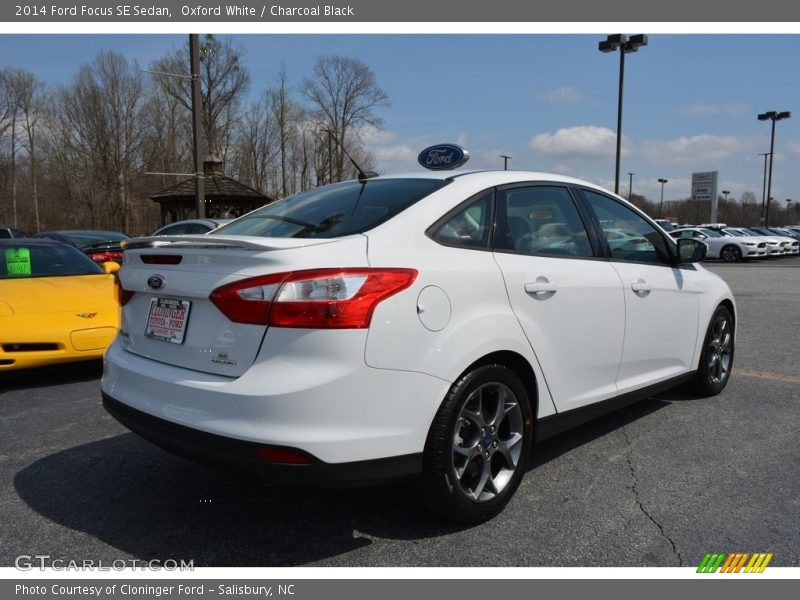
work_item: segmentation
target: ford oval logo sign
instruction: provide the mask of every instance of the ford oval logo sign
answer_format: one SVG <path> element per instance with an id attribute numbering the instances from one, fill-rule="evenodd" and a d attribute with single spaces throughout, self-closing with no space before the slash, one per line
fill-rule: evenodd
<path id="1" fill-rule="evenodd" d="M 428 169 L 435 170 L 446 170 L 458 168 L 467 162 L 469 158 L 469 152 L 465 149 L 455 144 L 440 144 L 425 149 L 419 154 L 418 159 L 419 164 Z"/>

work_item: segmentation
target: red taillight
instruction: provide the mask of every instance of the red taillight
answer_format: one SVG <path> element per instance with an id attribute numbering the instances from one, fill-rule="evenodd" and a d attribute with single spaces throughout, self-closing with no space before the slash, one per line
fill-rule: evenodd
<path id="1" fill-rule="evenodd" d="M 89 257 L 95 262 L 99 264 L 106 262 L 113 261 L 122 263 L 122 251 L 104 251 L 102 252 L 97 252 L 89 254 Z"/>
<path id="2" fill-rule="evenodd" d="M 375 308 L 381 301 L 409 287 L 415 280 L 417 273 L 414 269 L 343 268 L 300 271 L 247 279 L 220 287 L 212 292 L 210 299 L 229 319 L 235 322 L 285 327 L 330 329 L 335 328 L 368 328 Z"/>
<path id="3" fill-rule="evenodd" d="M 312 462 L 305 454 L 295 451 L 283 448 L 264 446 L 258 446 L 255 450 L 258 458 L 264 462 L 299 465 L 307 465 Z"/>

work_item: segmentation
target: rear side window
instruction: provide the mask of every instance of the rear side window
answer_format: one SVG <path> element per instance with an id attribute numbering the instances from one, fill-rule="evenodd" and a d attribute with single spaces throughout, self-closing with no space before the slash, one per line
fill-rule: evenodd
<path id="1" fill-rule="evenodd" d="M 446 245 L 474 248 L 487 248 L 492 218 L 492 203 L 493 195 L 491 191 L 482 195 L 476 200 L 450 216 L 433 234 L 433 239 Z"/>
<path id="2" fill-rule="evenodd" d="M 505 250 L 523 254 L 582 257 L 592 257 L 593 253 L 586 230 L 571 196 L 566 188 L 554 186 L 527 186 L 510 188 L 502 191 L 498 201 L 498 229 L 494 244 L 496 250 Z"/>
<path id="3" fill-rule="evenodd" d="M 448 183 L 448 180 L 430 179 L 377 179 L 363 182 L 353 181 L 329 185 L 307 191 L 272 203 L 213 231 L 209 235 L 237 235 L 294 238 L 331 238 L 366 232 L 384 222 Z"/>

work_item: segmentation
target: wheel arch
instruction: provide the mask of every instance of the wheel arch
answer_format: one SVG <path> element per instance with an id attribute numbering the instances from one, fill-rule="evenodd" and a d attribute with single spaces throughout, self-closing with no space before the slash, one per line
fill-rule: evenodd
<path id="1" fill-rule="evenodd" d="M 504 365 L 513 371 L 518 375 L 525 390 L 528 395 L 531 411 L 534 416 L 534 420 L 538 418 L 539 399 L 538 382 L 535 371 L 532 366 L 526 358 L 517 352 L 506 350 L 502 350 L 487 354 L 478 359 L 468 366 L 459 376 L 456 380 L 458 380 L 469 372 L 479 367 L 491 364 L 500 364 Z"/>

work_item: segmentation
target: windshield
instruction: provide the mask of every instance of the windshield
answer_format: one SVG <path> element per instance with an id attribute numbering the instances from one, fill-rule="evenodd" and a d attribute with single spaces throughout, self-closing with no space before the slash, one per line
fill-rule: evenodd
<path id="1" fill-rule="evenodd" d="M 303 192 L 267 205 L 211 232 L 207 235 L 237 235 L 271 237 L 320 238 L 331 238 L 365 232 L 377 226 L 447 184 L 448 180 L 432 179 L 405 179 L 380 179 L 362 182 L 352 181 L 329 185 Z"/>
<path id="2" fill-rule="evenodd" d="M 102 269 L 83 253 L 73 247 L 59 243 L 44 245 L 19 243 L 21 244 L 0 244 L 0 279 L 17 279 L 39 277 L 82 275 L 105 273 Z"/>
<path id="3" fill-rule="evenodd" d="M 708 236 L 714 238 L 718 238 L 723 236 L 719 233 L 713 230 L 705 228 L 702 228 L 698 230 L 700 231 Z"/>

